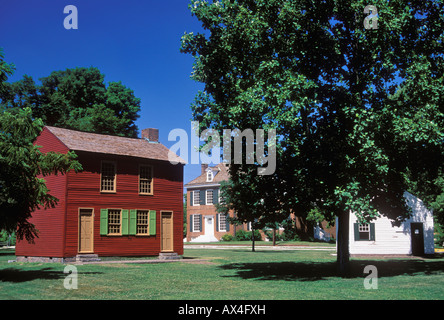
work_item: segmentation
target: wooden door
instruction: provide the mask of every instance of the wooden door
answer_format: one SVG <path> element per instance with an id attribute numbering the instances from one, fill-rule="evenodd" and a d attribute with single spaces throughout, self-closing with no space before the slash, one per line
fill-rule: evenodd
<path id="1" fill-rule="evenodd" d="M 173 225 L 172 212 L 161 211 L 161 251 L 164 252 L 172 252 L 173 250 Z"/>
<path id="2" fill-rule="evenodd" d="M 411 223 L 411 237 L 412 255 L 419 256 L 424 255 L 424 240 L 423 223 Z"/>
<path id="3" fill-rule="evenodd" d="M 80 209 L 79 212 L 79 253 L 93 253 L 93 230 L 94 222 L 93 209 Z"/>

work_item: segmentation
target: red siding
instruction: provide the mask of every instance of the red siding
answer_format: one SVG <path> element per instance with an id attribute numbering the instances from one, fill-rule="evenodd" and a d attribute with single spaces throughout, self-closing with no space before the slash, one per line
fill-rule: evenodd
<path id="1" fill-rule="evenodd" d="M 16 250 L 16 256 L 23 256 L 56 257 L 61 257 L 63 253 L 64 241 L 64 225 L 66 190 L 66 175 L 62 175 L 56 176 L 52 175 L 45 178 L 47 186 L 51 195 L 60 200 L 55 208 L 44 209 L 42 208 L 33 213 L 30 222 L 34 224 L 39 231 L 38 238 L 35 239 L 33 244 L 29 243 L 25 240 L 21 241 L 17 241 Z M 39 137 L 35 140 L 35 145 L 43 146 L 40 150 L 44 153 L 50 151 L 54 151 L 62 153 L 66 153 L 68 150 L 55 136 L 46 129 L 44 129 Z"/>
<path id="2" fill-rule="evenodd" d="M 168 162 L 118 156 L 83 153 L 78 152 L 79 159 L 82 164 L 84 171 L 76 174 L 70 173 L 68 179 L 68 203 L 67 220 L 66 257 L 75 256 L 78 252 L 78 208 L 94 208 L 94 252 L 100 256 L 145 256 L 158 255 L 160 251 L 160 211 L 173 211 L 174 235 L 174 250 L 179 254 L 183 254 L 183 202 L 182 198 L 183 182 L 183 169 L 182 165 L 174 166 Z M 100 236 L 100 209 L 139 209 L 156 210 L 156 236 Z M 100 166 L 102 160 L 116 162 L 117 170 L 116 193 L 109 194 L 100 192 Z M 153 166 L 153 196 L 138 195 L 138 176 L 139 164 L 148 164 Z"/>
<path id="3" fill-rule="evenodd" d="M 40 150 L 44 153 L 51 151 L 62 153 L 66 153 L 69 151 L 67 147 L 55 136 L 46 128 L 44 128 L 39 136 L 34 143 L 34 145 L 41 146 Z"/>

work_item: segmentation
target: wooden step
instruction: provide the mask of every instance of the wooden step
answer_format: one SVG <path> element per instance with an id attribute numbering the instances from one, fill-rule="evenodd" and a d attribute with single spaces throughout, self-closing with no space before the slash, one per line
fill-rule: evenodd
<path id="1" fill-rule="evenodd" d="M 178 254 L 174 252 L 170 253 L 166 252 L 162 252 L 160 253 L 159 254 L 159 260 L 173 260 L 182 259 L 182 257 L 178 255 Z"/>

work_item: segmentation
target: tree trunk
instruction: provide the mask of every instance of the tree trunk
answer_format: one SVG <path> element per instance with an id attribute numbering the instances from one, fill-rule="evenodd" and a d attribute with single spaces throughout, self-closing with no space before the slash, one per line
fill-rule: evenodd
<path id="1" fill-rule="evenodd" d="M 254 233 L 254 229 L 252 226 L 252 252 L 255 252 L 255 240 Z"/>
<path id="2" fill-rule="evenodd" d="M 338 219 L 338 224 L 337 229 L 338 227 L 337 248 L 337 266 L 338 272 L 341 277 L 348 277 L 350 274 L 350 265 L 349 242 L 349 210 L 343 210 L 337 215 Z"/>
<path id="3" fill-rule="evenodd" d="M 276 228 L 273 228 L 272 241 L 273 244 L 271 245 L 275 246 L 276 244 Z"/>

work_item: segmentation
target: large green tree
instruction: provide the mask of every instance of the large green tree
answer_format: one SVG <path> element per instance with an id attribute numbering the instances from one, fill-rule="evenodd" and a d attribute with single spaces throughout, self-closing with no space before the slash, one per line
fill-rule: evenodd
<path id="1" fill-rule="evenodd" d="M 256 179 L 247 177 L 250 183 L 237 182 L 233 194 L 238 197 L 236 204 L 245 201 L 260 203 L 274 201 L 297 215 L 305 216 L 314 209 L 329 221 L 338 218 L 338 265 L 340 273 L 346 275 L 349 265 L 348 234 L 350 210 L 364 223 L 383 213 L 398 222 L 409 214 L 403 195 L 404 191 L 415 189 L 419 195 L 426 196 L 435 201 L 443 191 L 438 179 L 442 172 L 443 161 L 444 35 L 444 14 L 443 1 L 405 0 L 376 0 L 371 3 L 377 10 L 377 17 L 364 12 L 369 2 L 361 0 L 230 0 L 206 1 L 191 1 L 190 10 L 202 23 L 205 34 L 184 33 L 181 50 L 196 57 L 191 78 L 205 84 L 204 90 L 198 93 L 192 107 L 194 121 L 199 121 L 201 128 L 228 129 L 276 129 L 278 134 L 277 149 L 277 167 L 274 174 Z M 245 165 L 230 166 L 231 177 L 241 177 L 240 172 L 248 172 Z M 265 193 L 251 191 L 254 185 L 264 186 L 281 191 Z M 267 215 L 258 210 L 257 219 Z"/>
<path id="2" fill-rule="evenodd" d="M 138 129 L 135 123 L 139 116 L 140 108 L 140 99 L 135 97 L 134 92 L 119 82 L 110 82 L 107 86 L 104 81 L 104 75 L 96 68 L 92 67 L 88 68 L 77 68 L 53 72 L 48 76 L 40 79 L 41 84 L 37 85 L 32 77 L 25 75 L 22 80 L 12 83 L 6 83 L 4 92 L 0 94 L 0 102 L 3 107 L 15 110 L 30 107 L 35 117 L 41 118 L 46 125 L 75 129 L 83 131 L 132 137 L 137 137 Z"/>
<path id="3" fill-rule="evenodd" d="M 51 174 L 65 173 L 70 170 L 80 170 L 82 166 L 75 160 L 76 156 L 72 151 L 67 154 L 59 154 L 52 152 L 44 154 L 39 150 L 39 146 L 33 144 L 43 128 L 43 123 L 41 119 L 33 119 L 31 108 L 26 107 L 15 112 L 0 110 L 0 230 L 5 230 L 10 233 L 17 232 L 17 238 L 31 241 L 38 235 L 38 231 L 29 220 L 33 211 L 40 207 L 53 207 L 59 200 L 52 196 L 46 186 L 44 177 Z M 13 66 L 4 62 L 2 52 L 0 52 L 0 89 L 4 87 L 6 79 L 13 71 Z"/>

